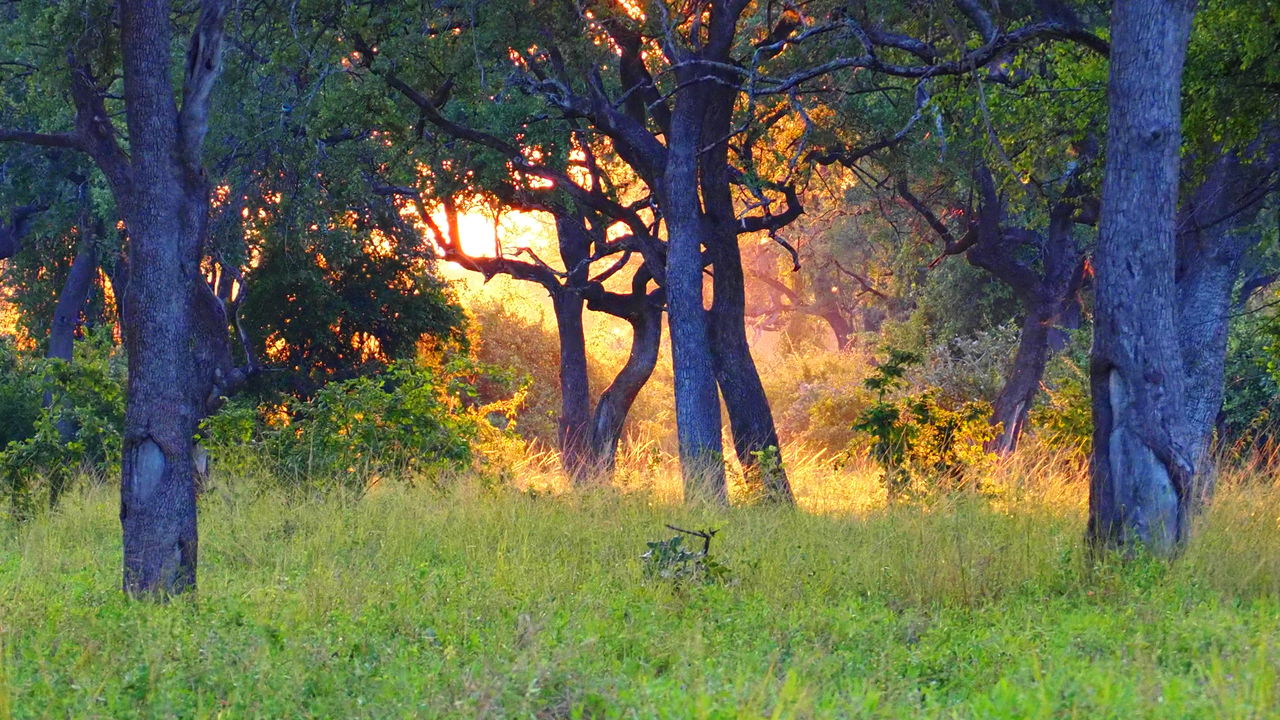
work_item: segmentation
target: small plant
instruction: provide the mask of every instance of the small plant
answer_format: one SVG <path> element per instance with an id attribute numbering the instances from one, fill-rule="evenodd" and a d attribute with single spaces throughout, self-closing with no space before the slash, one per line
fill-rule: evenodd
<path id="1" fill-rule="evenodd" d="M 711 584 L 724 581 L 728 575 L 727 567 L 709 558 L 710 541 L 718 530 L 692 531 L 669 525 L 665 526 L 682 534 L 663 541 L 647 542 L 649 550 L 641 556 L 646 578 L 668 581 L 679 587 L 687 583 L 698 584 Z M 703 539 L 702 551 L 689 550 L 683 543 L 685 535 Z"/>
<path id="2" fill-rule="evenodd" d="M 872 436 L 871 457 L 883 470 L 882 480 L 891 499 L 899 499 L 924 490 L 926 482 L 931 481 L 935 487 L 955 487 L 967 469 L 978 463 L 986 456 L 981 445 L 994 436 L 997 429 L 989 424 L 990 406 L 983 402 L 967 402 L 953 409 L 940 404 L 936 388 L 895 398 L 891 396 L 906 386 L 905 373 L 910 366 L 921 362 L 921 357 L 913 352 L 891 349 L 888 357 L 863 384 L 877 393 L 876 402 L 862 412 L 854 429 Z"/>

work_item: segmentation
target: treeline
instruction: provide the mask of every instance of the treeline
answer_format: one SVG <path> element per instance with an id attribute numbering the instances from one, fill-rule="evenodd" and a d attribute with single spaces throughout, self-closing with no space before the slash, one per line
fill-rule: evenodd
<path id="1" fill-rule="evenodd" d="M 923 3 L 651 2 L 270 3 L 204 0 L 197 5 L 87 0 L 73 3 L 11 2 L 0 9 L 0 190 L 10 211 L 0 242 L 23 325 L 52 358 L 71 359 L 75 336 L 118 321 L 128 362 L 120 449 L 125 591 L 168 594 L 195 587 L 197 553 L 196 492 L 203 422 L 243 391 L 306 400 L 429 347 L 442 362 L 465 342 L 459 306 L 434 271 L 442 259 L 489 278 L 503 275 L 541 287 L 553 304 L 559 354 L 558 444 L 567 473 L 580 485 L 609 475 L 627 414 L 655 369 L 668 327 L 679 452 L 687 499 L 726 502 L 722 402 L 738 462 L 768 500 L 794 502 L 777 428 L 750 345 L 748 319 L 799 311 L 824 319 L 841 345 L 898 312 L 884 283 L 916 284 L 947 256 L 961 256 L 1001 287 L 1022 321 L 1013 365 L 993 403 L 991 451 L 1015 448 L 1051 355 L 1088 316 L 1095 336 L 1089 368 L 1094 433 L 1089 537 L 1098 544 L 1176 552 L 1195 507 L 1211 491 L 1211 442 L 1222 407 L 1229 318 L 1269 279 L 1280 135 L 1274 110 L 1280 79 L 1276 7 L 1264 1 L 1125 0 L 1110 11 L 1097 3 L 948 1 Z M 833 234 L 795 235 L 795 228 L 852 206 L 902 235 L 936 247 L 933 261 L 875 264 Z M 499 242 L 481 253 L 466 216 L 493 211 L 537 212 L 554 219 L 555 258 Z M 588 310 L 614 316 L 630 328 L 628 357 L 600 392 L 592 394 L 583 320 Z M 783 267 L 759 259 L 757 239 L 782 251 Z M 747 294 L 748 284 L 767 286 L 771 309 Z M 58 431 L 70 443 L 78 430 L 68 421 Z"/>

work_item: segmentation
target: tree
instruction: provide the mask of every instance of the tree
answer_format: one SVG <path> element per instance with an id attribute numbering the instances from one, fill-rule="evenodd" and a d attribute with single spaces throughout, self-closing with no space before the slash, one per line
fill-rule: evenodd
<path id="1" fill-rule="evenodd" d="M 1188 108 L 1181 107 L 1184 74 L 1168 68 L 1182 68 L 1195 8 L 1186 2 L 1118 3 L 1113 12 L 1113 39 L 1127 43 L 1122 57 L 1113 57 L 1101 234 L 1097 257 L 1095 336 L 1091 373 L 1095 422 L 1088 537 L 1096 545 L 1119 547 L 1141 545 L 1158 554 L 1175 553 L 1187 539 L 1190 519 L 1212 491 L 1213 463 L 1210 447 L 1223 400 L 1224 364 L 1233 297 L 1260 237 L 1255 222 L 1280 173 L 1280 129 L 1273 118 L 1275 65 L 1258 67 L 1253 50 L 1266 5 L 1208 3 L 1191 39 L 1185 79 L 1192 91 Z M 1239 36 L 1243 42 L 1223 46 L 1223 35 Z M 1180 129 L 1184 115 L 1193 133 L 1184 139 Z"/>
<path id="2" fill-rule="evenodd" d="M 1090 370 L 1094 424 L 1088 537 L 1098 545 L 1141 545 L 1158 554 L 1171 554 L 1185 540 L 1195 468 L 1191 432 L 1186 421 L 1187 379 L 1177 333 L 1176 240 L 1179 152 L 1181 148 L 1181 78 L 1195 7 L 1187 0 L 1127 0 L 1113 4 L 1107 155 L 1103 185 L 1099 243 L 1096 256 L 1095 332 Z"/>
<path id="3" fill-rule="evenodd" d="M 513 62 L 507 57 L 479 57 L 465 51 L 476 39 L 457 33 L 430 33 L 428 42 L 384 23 L 385 18 L 354 13 L 342 21 L 340 35 L 350 39 L 359 68 L 380 79 L 391 107 L 376 120 L 387 147 L 366 169 L 376 192 L 388 200 L 381 217 L 383 231 L 490 279 L 499 274 L 539 285 L 550 295 L 557 327 L 561 405 L 558 424 L 558 443 L 564 468 L 576 484 L 594 482 L 612 471 L 616 449 L 632 402 L 653 371 L 659 352 L 664 293 L 648 285 L 662 275 L 661 243 L 645 210 L 647 189 L 597 155 L 609 151 L 572 123 L 549 124 L 538 120 L 543 107 L 513 100 L 500 108 L 492 107 L 487 96 L 504 89 L 485 82 L 486 77 L 501 79 Z M 477 253 L 464 244 L 458 217 L 466 209 L 542 213 L 554 221 L 559 259 L 545 260 L 532 248 L 504 249 L 495 231 L 493 254 Z M 586 309 L 614 315 L 632 325 L 632 345 L 628 361 L 596 401 L 589 391 L 583 317 Z M 512 19 L 498 13 L 495 19 L 441 16 L 438 22 L 483 36 Z M 612 227 L 625 228 L 624 233 L 609 235 Z"/>
<path id="4" fill-rule="evenodd" d="M 123 302 L 123 326 L 129 361 L 129 386 L 124 435 L 120 514 L 124 540 L 123 590 L 132 595 L 166 595 L 193 589 L 196 581 L 197 537 L 193 453 L 196 426 L 241 373 L 231 363 L 227 340 L 227 318 L 199 270 L 207 229 L 211 193 L 201 161 L 212 90 L 219 71 L 226 3 L 216 0 L 202 2 L 187 49 L 180 103 L 174 100 L 172 20 L 170 4 L 156 0 L 121 0 L 117 35 L 103 44 L 101 32 L 80 34 L 58 71 L 70 89 L 75 116 L 69 131 L 52 132 L 0 129 L 0 139 L 88 153 L 107 180 L 128 233 L 127 272 Z M 107 106 L 113 81 L 110 70 L 94 66 L 94 61 L 110 54 L 119 49 L 128 144 L 124 145 Z M 111 7 L 95 7 L 107 27 Z"/>
<path id="5" fill-rule="evenodd" d="M 994 401 L 991 424 L 1000 426 L 1000 432 L 988 444 L 988 449 L 1005 455 L 1015 448 L 1039 388 L 1050 355 L 1061 327 L 1078 327 L 1081 317 L 1080 294 L 1085 279 L 1085 249 L 1073 230 L 1077 224 L 1096 224 L 1097 203 L 1085 195 L 1080 166 L 1060 180 L 1062 187 L 1049 202 L 1047 227 L 1042 231 L 1017 224 L 1009 215 L 1007 200 L 1000 195 L 992 171 L 982 163 L 973 172 L 979 203 L 964 210 L 967 225 L 963 235 L 957 238 L 945 222 L 909 189 L 905 181 L 900 181 L 896 191 L 921 217 L 942 242 L 942 256 L 963 254 L 969 263 L 986 271 L 1009 287 L 1023 308 L 1017 350 L 1003 384 Z"/>
<path id="6" fill-rule="evenodd" d="M 680 451 L 687 493 L 723 500 L 725 493 L 719 434 L 718 394 L 724 398 L 739 460 L 748 468 L 778 447 L 777 431 L 746 340 L 744 284 L 739 239 L 744 234 L 777 231 L 802 213 L 792 171 L 809 152 L 807 126 L 792 147 L 767 149 L 771 132 L 785 116 L 808 126 L 807 98 L 840 94 L 839 74 L 865 70 L 906 79 L 961 73 L 996 60 L 1020 45 L 1046 37 L 1080 37 L 1077 29 L 1053 20 L 1002 33 L 976 4 L 967 3 L 960 9 L 982 33 L 980 49 L 939 47 L 885 29 L 879 13 L 868 8 L 806 8 L 806 14 L 736 1 L 675 5 L 649 2 L 638 8 L 592 7 L 587 29 L 604 35 L 615 58 L 597 59 L 599 65 L 617 69 L 617 86 L 607 86 L 595 68 L 585 69 L 590 82 L 584 93 L 552 63 L 540 66 L 526 84 L 566 116 L 582 119 L 610 139 L 620 155 L 653 190 L 668 234 L 666 285 L 672 341 Z M 769 462 L 761 481 L 770 496 L 787 501 L 791 492 L 780 463 Z M 848 162 L 885 144 L 872 143 L 865 148 L 841 147 L 832 154 Z M 712 269 L 712 296 L 709 311 L 704 307 L 703 268 Z M 893 62 L 902 55 L 924 63 L 915 65 Z M 756 160 L 765 153 L 785 159 L 771 163 Z"/>

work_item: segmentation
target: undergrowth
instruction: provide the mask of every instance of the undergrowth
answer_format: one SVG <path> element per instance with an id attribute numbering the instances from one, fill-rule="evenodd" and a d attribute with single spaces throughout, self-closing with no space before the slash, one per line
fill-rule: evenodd
<path id="1" fill-rule="evenodd" d="M 1274 717 L 1280 710 L 1276 673 L 1280 653 L 1280 490 L 1269 477 L 1224 477 L 1219 497 L 1183 558 L 1172 564 L 1087 558 L 1081 545 L 1084 489 L 1070 460 L 1026 453 L 996 468 L 984 491 L 960 491 L 922 503 L 886 505 L 873 471 L 833 468 L 828 457 L 786 451 L 802 509 L 684 507 L 669 464 L 634 474 L 621 486 L 569 494 L 534 464 L 515 469 L 516 485 L 464 478 L 430 487 L 382 483 L 361 495 L 293 495 L 264 480 L 223 477 L 202 498 L 199 593 L 163 606 L 125 602 L 117 587 L 120 550 L 114 490 L 107 484 L 77 486 L 58 509 L 23 525 L 0 525 L 0 718 L 17 717 L 664 717 L 668 718 L 801 717 Z M 710 555 L 721 569 L 714 583 L 656 580 L 641 555 L 673 534 L 666 526 L 718 529 Z"/>

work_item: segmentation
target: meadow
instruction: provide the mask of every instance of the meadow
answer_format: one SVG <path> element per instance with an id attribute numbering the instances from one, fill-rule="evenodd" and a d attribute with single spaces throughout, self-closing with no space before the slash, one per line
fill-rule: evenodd
<path id="1" fill-rule="evenodd" d="M 630 458 L 615 487 L 567 494 L 538 457 L 510 471 L 507 482 L 471 475 L 436 487 L 383 482 L 359 498 L 287 493 L 258 478 L 224 478 L 203 495 L 200 589 L 166 605 L 130 602 L 119 591 L 117 496 L 108 484 L 84 484 L 55 511 L 0 531 L 0 718 L 249 717 L 733 718 L 910 717 L 1262 718 L 1280 715 L 1280 485 L 1255 471 L 1229 472 L 1187 552 L 1174 563 L 1088 556 L 1082 542 L 1085 490 L 1078 466 L 1043 454 L 1025 453 L 992 470 L 981 491 L 964 490 L 917 503 L 886 505 L 873 476 L 861 467 L 839 469 L 819 454 L 791 462 L 800 511 L 747 505 L 728 509 L 680 506 L 673 464 Z M 726 570 L 715 582 L 673 581 L 644 573 L 645 544 L 674 535 L 665 525 L 717 531 L 709 555 Z"/>

